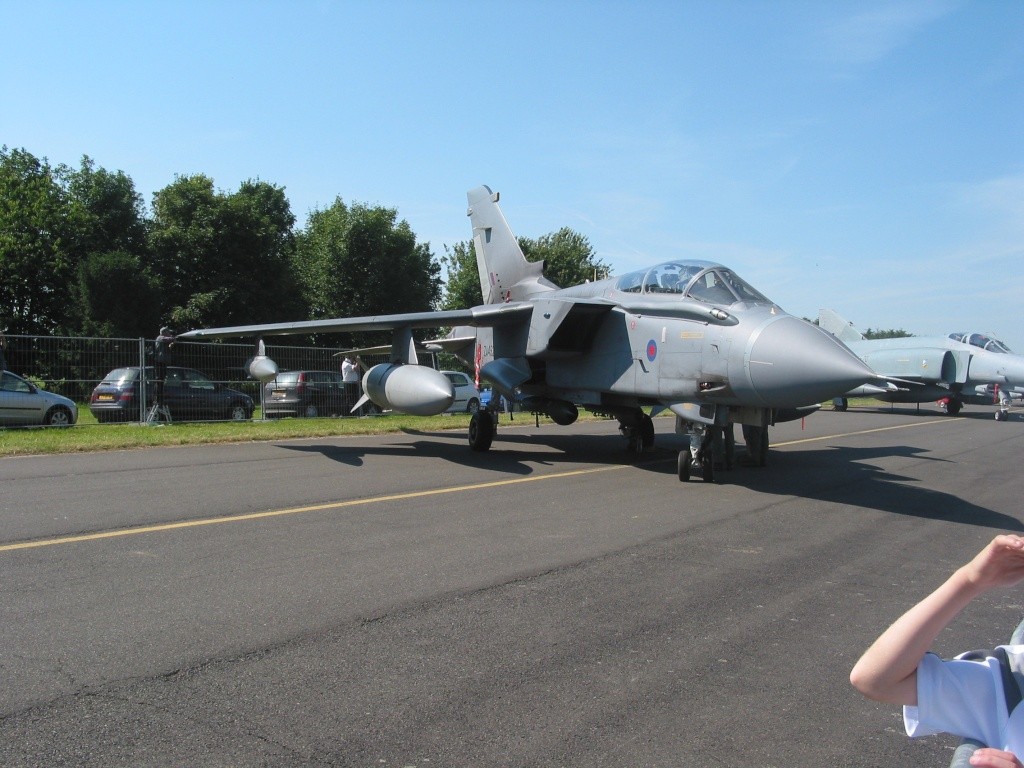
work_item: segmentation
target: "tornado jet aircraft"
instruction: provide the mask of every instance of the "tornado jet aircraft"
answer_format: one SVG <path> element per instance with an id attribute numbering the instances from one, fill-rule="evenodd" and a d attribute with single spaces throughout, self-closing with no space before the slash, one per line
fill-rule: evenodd
<path id="1" fill-rule="evenodd" d="M 194 330 L 180 335 L 187 338 L 212 339 L 332 332 L 391 332 L 391 362 L 373 366 L 363 378 L 363 398 L 385 409 L 423 415 L 442 413 L 453 400 L 452 384 L 442 373 L 419 364 L 412 329 L 451 327 L 448 336 L 423 342 L 428 349 L 451 351 L 497 391 L 526 411 L 547 415 L 560 426 L 576 421 L 580 408 L 615 418 L 630 450 L 639 453 L 652 448 L 655 432 L 651 414 L 669 409 L 691 436 L 692 449 L 678 452 L 678 478 L 688 480 L 694 469 L 707 481 L 714 479 L 715 451 L 731 459 L 733 425 L 739 423 L 756 464 L 764 465 L 768 449 L 768 426 L 810 412 L 822 402 L 878 377 L 835 337 L 787 313 L 727 267 L 707 261 L 672 260 L 617 277 L 561 289 L 542 276 L 543 262 L 527 262 L 498 205 L 499 195 L 482 185 L 467 194 L 484 305 L 462 310 L 411 313 Z M 468 431 L 470 448 L 488 451 L 495 435 L 496 416 L 485 409 L 473 416 Z M 277 367 L 262 354 L 251 360 L 250 372 L 257 377 L 272 377 Z"/>
<path id="2" fill-rule="evenodd" d="M 867 339 L 834 311 L 825 309 L 819 311 L 819 325 L 840 339 L 879 375 L 898 378 L 902 384 L 897 386 L 864 385 L 835 400 L 836 408 L 846 409 L 848 397 L 863 396 L 896 403 L 938 402 L 949 416 L 958 414 L 964 404 L 997 405 L 995 420 L 1006 420 L 1012 399 L 1024 384 L 1024 356 L 1013 354 L 1006 345 L 989 335 L 977 333 L 953 333 L 946 336 Z"/>

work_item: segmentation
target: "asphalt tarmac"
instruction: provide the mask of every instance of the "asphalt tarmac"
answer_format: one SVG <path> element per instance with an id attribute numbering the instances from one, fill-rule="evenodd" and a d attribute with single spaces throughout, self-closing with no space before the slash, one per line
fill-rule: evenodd
<path id="1" fill-rule="evenodd" d="M 1000 531 L 1022 531 L 1024 419 L 996 423 L 990 409 L 968 407 L 957 419 L 928 408 L 820 413 L 773 429 L 768 466 L 720 473 L 721 483 L 678 482 L 672 419 L 656 419 L 656 450 L 631 462 L 612 421 L 537 427 L 529 416 L 503 423 L 488 455 L 471 452 L 461 431 L 0 459 L 0 766 L 769 766 L 947 766 L 956 742 L 951 738 L 906 739 L 898 708 L 865 701 L 847 684 L 850 667 L 879 632 Z M 1021 589 L 978 599 L 939 639 L 936 650 L 945 655 L 1004 642 L 1024 613 Z"/>

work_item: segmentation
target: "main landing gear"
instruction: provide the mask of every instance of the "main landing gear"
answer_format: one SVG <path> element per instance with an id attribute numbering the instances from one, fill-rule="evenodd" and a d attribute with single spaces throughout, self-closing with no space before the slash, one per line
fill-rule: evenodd
<path id="1" fill-rule="evenodd" d="M 952 397 L 947 397 L 938 401 L 938 404 L 941 410 L 945 412 L 947 415 L 954 416 L 958 415 L 962 408 L 963 404 L 959 399 Z"/>
<path id="2" fill-rule="evenodd" d="M 468 440 L 472 451 L 485 452 L 489 450 L 493 441 L 496 429 L 497 414 L 486 408 L 481 408 L 472 414 L 468 430 Z"/>
<path id="3" fill-rule="evenodd" d="M 756 466 L 761 467 L 766 466 L 769 447 L 768 428 L 748 425 L 743 425 L 742 430 L 744 439 L 751 462 Z"/>
<path id="4" fill-rule="evenodd" d="M 620 418 L 619 432 L 627 438 L 627 452 L 633 456 L 639 456 L 650 451 L 653 447 L 655 440 L 655 430 L 653 420 L 650 416 L 640 411 L 634 420 L 624 421 Z"/>

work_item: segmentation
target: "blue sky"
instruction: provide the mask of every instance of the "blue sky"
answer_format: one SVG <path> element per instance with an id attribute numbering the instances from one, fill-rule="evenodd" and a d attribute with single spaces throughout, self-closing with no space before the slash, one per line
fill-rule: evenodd
<path id="1" fill-rule="evenodd" d="M 434 251 L 470 237 L 464 192 L 483 183 L 501 192 L 503 210 L 516 233 L 534 238 L 567 225 L 587 236 L 601 258 L 620 273 L 673 257 L 723 261 L 793 314 L 815 317 L 819 307 L 831 307 L 862 329 L 900 327 L 923 336 L 963 329 L 993 331 L 1020 353 L 1024 346 L 1024 3 L 1019 0 L 874 2 L 756 1 L 422 2 L 295 0 L 288 2 L 61 2 L 0 0 L 6 33 L 0 56 L 0 143 L 73 166 L 87 153 L 100 166 L 129 174 L 146 201 L 178 175 L 205 173 L 225 192 L 254 177 L 284 187 L 301 227 L 309 211 L 342 199 L 391 206 Z"/>

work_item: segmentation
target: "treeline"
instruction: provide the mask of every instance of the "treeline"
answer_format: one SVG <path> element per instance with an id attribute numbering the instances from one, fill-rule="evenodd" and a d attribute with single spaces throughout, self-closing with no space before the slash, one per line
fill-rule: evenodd
<path id="1" fill-rule="evenodd" d="M 914 335 L 902 329 L 876 329 L 869 328 L 863 333 L 866 339 L 879 339 L 900 338 L 911 337 Z"/>
<path id="2" fill-rule="evenodd" d="M 259 180 L 248 180 L 231 193 L 215 189 L 213 179 L 202 174 L 178 176 L 145 204 L 128 175 L 100 168 L 86 155 L 78 168 L 54 166 L 24 150 L 0 147 L 0 330 L 9 334 L 149 337 L 164 323 L 178 329 L 419 311 L 470 306 L 481 302 L 472 240 L 448 246 L 440 259 L 391 208 L 344 202 L 340 196 L 327 208 L 314 210 L 299 228 L 283 187 Z M 519 238 L 530 260 L 545 259 L 545 275 L 558 285 L 575 284 L 606 270 L 584 236 L 566 228 L 537 239 Z"/>

